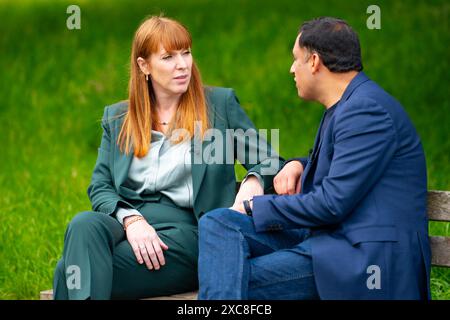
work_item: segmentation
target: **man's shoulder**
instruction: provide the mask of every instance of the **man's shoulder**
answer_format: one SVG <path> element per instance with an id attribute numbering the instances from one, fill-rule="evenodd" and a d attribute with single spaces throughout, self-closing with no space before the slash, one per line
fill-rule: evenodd
<path id="1" fill-rule="evenodd" d="M 376 109 L 384 109 L 387 113 L 387 108 L 393 104 L 400 105 L 394 98 L 375 82 L 370 79 L 359 85 L 346 100 L 340 103 L 341 106 L 336 114 L 344 112 L 349 112 L 353 110 Z"/>
<path id="2" fill-rule="evenodd" d="M 347 100 L 340 102 L 334 113 L 334 117 L 338 118 L 342 116 L 349 115 L 357 113 L 366 112 L 370 113 L 370 110 L 374 111 L 378 110 L 379 111 L 386 111 L 376 98 L 375 99 L 370 95 L 364 94 L 359 94 L 358 92 L 354 92 Z"/>
<path id="3" fill-rule="evenodd" d="M 341 104 L 345 105 L 337 113 L 357 112 L 359 111 L 368 113 L 366 114 L 377 113 L 381 113 L 388 114 L 393 119 L 399 120 L 407 116 L 403 107 L 399 101 L 374 81 L 370 80 L 360 85 L 346 101 Z"/>
<path id="4" fill-rule="evenodd" d="M 373 104 L 375 103 L 385 107 L 393 106 L 402 108 L 401 103 L 387 91 L 377 83 L 373 80 L 369 80 L 356 89 L 353 95 L 348 99 L 352 102 L 357 102 L 369 104 Z"/>
<path id="5" fill-rule="evenodd" d="M 346 100 L 341 102 L 333 115 L 335 126 L 333 127 L 343 129 L 344 131 L 351 130 L 362 130 L 378 123 L 383 123 L 383 126 L 392 127 L 394 124 L 392 114 L 392 101 L 383 90 L 372 81 L 367 81 L 358 87 Z"/>

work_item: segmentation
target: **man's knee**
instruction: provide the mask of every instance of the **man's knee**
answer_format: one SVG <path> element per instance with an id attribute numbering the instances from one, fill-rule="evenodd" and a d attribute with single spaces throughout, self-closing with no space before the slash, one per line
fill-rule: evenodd
<path id="1" fill-rule="evenodd" d="M 225 208 L 218 208 L 220 209 L 215 209 L 206 213 L 200 218 L 198 226 L 199 230 L 209 229 L 217 224 L 217 222 L 221 221 L 225 219 L 229 211 L 229 209 Z"/>
<path id="2" fill-rule="evenodd" d="M 207 212 L 199 221 L 199 233 L 209 230 L 213 229 L 226 227 L 231 228 L 238 228 L 244 224 L 248 222 L 248 217 L 234 210 L 227 208 L 220 208 Z"/>

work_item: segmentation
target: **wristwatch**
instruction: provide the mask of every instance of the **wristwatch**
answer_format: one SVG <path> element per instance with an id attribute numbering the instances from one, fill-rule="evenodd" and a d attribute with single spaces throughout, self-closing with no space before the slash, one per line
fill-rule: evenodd
<path id="1" fill-rule="evenodd" d="M 247 216 L 251 216 L 250 217 L 253 215 L 251 205 L 250 207 L 250 202 L 253 201 L 253 198 L 252 198 L 248 200 L 244 200 L 243 202 L 244 208 L 246 212 Z"/>

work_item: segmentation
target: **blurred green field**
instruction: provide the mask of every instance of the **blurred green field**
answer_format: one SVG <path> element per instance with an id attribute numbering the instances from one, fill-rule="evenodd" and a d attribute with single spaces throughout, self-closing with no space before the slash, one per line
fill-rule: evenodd
<path id="1" fill-rule="evenodd" d="M 423 142 L 426 153 L 430 189 L 450 190 L 450 103 L 449 50 L 450 36 L 449 19 L 450 3 L 446 1 L 376 1 L 381 8 L 381 30 L 368 30 L 366 26 L 366 9 L 373 1 L 298 1 L 288 0 L 266 1 L 205 1 L 76 1 L 81 9 L 81 30 L 67 30 L 66 25 L 68 1 L 0 1 L 0 138 L 3 144 L 0 153 L 0 299 L 38 299 L 40 291 L 52 287 L 53 269 L 62 252 L 64 230 L 75 213 L 91 209 L 86 191 L 96 158 L 101 133 L 100 122 L 104 106 L 126 98 L 130 47 L 134 31 L 145 16 L 162 12 L 183 22 L 190 30 L 194 38 L 193 52 L 206 84 L 235 88 L 242 105 L 259 128 L 280 128 L 280 152 L 285 157 L 305 155 L 311 147 L 323 109 L 319 104 L 299 101 L 289 68 L 292 60 L 291 50 L 300 22 L 324 15 L 344 18 L 357 30 L 361 39 L 365 72 L 401 102 L 414 122 Z M 450 269 L 432 268 L 432 293 L 434 299 L 450 299 Z M 450 235 L 450 225 L 431 224 L 430 233 L 440 235 Z M 243 170 L 237 169 L 238 176 L 242 178 Z"/>

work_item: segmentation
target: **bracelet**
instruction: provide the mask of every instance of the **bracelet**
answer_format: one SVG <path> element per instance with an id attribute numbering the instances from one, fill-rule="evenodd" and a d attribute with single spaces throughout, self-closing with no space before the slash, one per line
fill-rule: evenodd
<path id="1" fill-rule="evenodd" d="M 144 216 L 136 215 L 131 218 L 126 220 L 126 223 L 124 223 L 124 230 L 126 231 L 129 226 L 130 225 L 135 222 L 141 220 L 145 220 Z"/>

